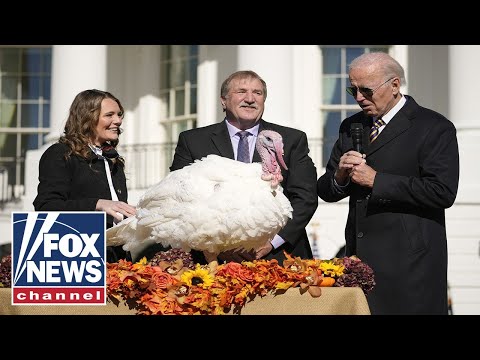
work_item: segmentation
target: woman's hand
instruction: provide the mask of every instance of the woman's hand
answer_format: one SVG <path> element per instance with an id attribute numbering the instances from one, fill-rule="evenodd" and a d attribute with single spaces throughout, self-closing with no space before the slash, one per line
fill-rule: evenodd
<path id="1" fill-rule="evenodd" d="M 101 211 L 105 211 L 109 215 L 110 215 L 118 222 L 122 221 L 125 217 L 129 217 L 136 214 L 136 208 L 133 206 L 126 203 L 122 201 L 116 201 L 104 199 L 98 199 L 95 210 Z"/>

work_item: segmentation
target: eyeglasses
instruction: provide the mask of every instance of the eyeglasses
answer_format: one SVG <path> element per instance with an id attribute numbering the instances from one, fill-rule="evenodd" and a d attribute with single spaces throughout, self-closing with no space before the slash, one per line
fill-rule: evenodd
<path id="1" fill-rule="evenodd" d="M 374 89 L 372 89 L 364 87 L 358 87 L 358 88 L 353 86 L 349 87 L 346 88 L 347 94 L 348 92 L 351 96 L 355 97 L 357 96 L 357 92 L 359 91 L 366 97 L 372 97 L 375 92 L 382 86 L 388 82 L 394 79 L 396 77 L 392 77 L 387 80 L 378 86 Z"/>

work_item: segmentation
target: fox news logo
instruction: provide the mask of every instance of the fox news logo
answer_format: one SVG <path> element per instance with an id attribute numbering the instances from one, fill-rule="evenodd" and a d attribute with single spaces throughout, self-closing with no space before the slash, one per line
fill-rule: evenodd
<path id="1" fill-rule="evenodd" d="M 48 304 L 83 305 L 90 304 L 97 305 L 106 303 L 106 250 L 105 246 L 106 230 L 106 216 L 104 212 L 12 212 L 12 305 L 43 305 Z"/>

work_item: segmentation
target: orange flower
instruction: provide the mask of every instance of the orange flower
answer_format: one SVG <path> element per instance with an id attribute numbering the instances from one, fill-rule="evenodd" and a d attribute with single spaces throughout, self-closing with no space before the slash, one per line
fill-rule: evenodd
<path id="1" fill-rule="evenodd" d="M 163 289 L 167 289 L 180 281 L 167 273 L 162 271 L 159 267 L 153 267 L 157 270 L 152 274 L 151 281 L 157 288 Z"/>
<path id="2" fill-rule="evenodd" d="M 239 263 L 231 262 L 226 264 L 219 266 L 217 270 L 217 276 L 228 276 L 237 279 L 241 281 L 250 282 L 254 282 L 254 273 L 247 268 L 246 268 Z"/>
<path id="3" fill-rule="evenodd" d="M 308 291 L 312 296 L 313 297 L 318 297 L 321 295 L 321 291 L 320 284 L 322 280 L 318 275 L 317 271 L 313 270 L 310 274 L 305 277 L 303 282 L 300 283 L 300 287 L 303 291 Z"/>

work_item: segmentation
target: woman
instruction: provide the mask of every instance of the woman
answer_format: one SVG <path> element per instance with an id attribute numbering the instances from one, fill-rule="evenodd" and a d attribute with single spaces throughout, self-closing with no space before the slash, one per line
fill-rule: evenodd
<path id="1" fill-rule="evenodd" d="M 115 222 L 119 222 L 125 217 L 133 216 L 137 209 L 127 203 L 127 192 L 123 158 L 119 156 L 115 148 L 118 144 L 124 114 L 124 110 L 119 100 L 108 92 L 93 89 L 83 91 L 76 96 L 70 108 L 64 131 L 58 142 L 50 146 L 41 157 L 39 164 L 39 179 L 38 192 L 33 204 L 36 211 L 105 211 L 107 215 L 107 228 L 112 227 Z M 120 247 L 107 247 L 107 262 L 115 262 L 122 258 L 128 258 L 128 254 Z"/>

